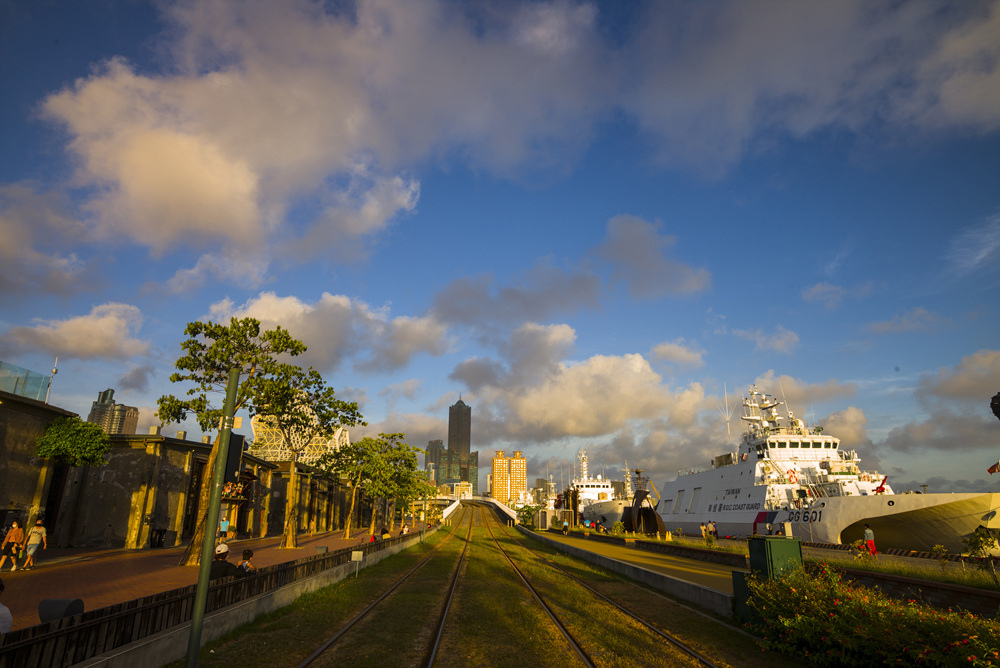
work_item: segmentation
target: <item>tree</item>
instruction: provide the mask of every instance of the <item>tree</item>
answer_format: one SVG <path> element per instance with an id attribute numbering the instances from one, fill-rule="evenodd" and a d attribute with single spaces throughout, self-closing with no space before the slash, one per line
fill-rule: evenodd
<path id="1" fill-rule="evenodd" d="M 346 480 L 351 489 L 351 500 L 345 528 L 344 538 L 349 538 L 358 492 L 363 486 L 369 496 L 373 496 L 372 483 L 382 465 L 380 453 L 385 449 L 385 441 L 394 435 L 380 434 L 376 437 L 366 437 L 334 451 L 325 453 L 316 463 L 316 467 L 339 480 Z"/>
<path id="2" fill-rule="evenodd" d="M 297 548 L 299 489 L 297 469 L 298 456 L 316 436 L 331 435 L 337 427 L 363 424 L 357 403 L 337 399 L 333 388 L 327 385 L 320 374 L 313 367 L 306 370 L 290 364 L 283 363 L 276 366 L 270 374 L 259 379 L 256 406 L 250 408 L 269 422 L 281 434 L 283 443 L 291 454 L 288 492 L 286 496 L 286 519 L 281 548 Z"/>
<path id="3" fill-rule="evenodd" d="M 71 466 L 100 466 L 107 463 L 107 455 L 111 447 L 109 436 L 98 425 L 86 422 L 76 417 L 60 417 L 53 420 L 47 427 L 45 433 L 36 440 L 36 452 L 41 457 L 52 458 Z"/>
<path id="4" fill-rule="evenodd" d="M 235 406 L 236 411 L 254 406 L 260 378 L 274 372 L 279 363 L 278 355 L 298 355 L 305 351 L 306 346 L 280 327 L 262 332 L 260 322 L 254 318 L 232 319 L 228 325 L 211 322 L 192 322 L 184 329 L 188 339 L 180 344 L 184 355 L 174 364 L 179 371 L 171 375 L 170 381 L 194 383 L 183 400 L 168 394 L 159 398 L 157 414 L 162 423 L 182 422 L 193 414 L 203 431 L 209 432 L 218 427 L 223 410 L 210 405 L 208 393 L 220 393 L 225 396 L 230 370 L 237 367 L 242 375 Z M 216 436 L 199 492 L 199 507 L 194 536 L 180 560 L 180 565 L 195 565 L 199 563 L 205 533 L 212 479 L 221 433 L 221 429 Z"/>
<path id="5" fill-rule="evenodd" d="M 515 510 L 517 515 L 520 524 L 531 526 L 535 513 L 543 507 L 539 505 L 525 505 Z"/>
<path id="6" fill-rule="evenodd" d="M 371 497 L 392 500 L 415 493 L 417 480 L 417 450 L 401 440 L 406 437 L 404 433 L 380 434 L 374 445 L 374 450 L 371 454 L 373 465 L 366 490 Z M 375 530 L 376 517 L 373 511 L 369 535 L 373 535 Z M 389 530 L 393 525 L 393 518 L 390 517 Z"/>

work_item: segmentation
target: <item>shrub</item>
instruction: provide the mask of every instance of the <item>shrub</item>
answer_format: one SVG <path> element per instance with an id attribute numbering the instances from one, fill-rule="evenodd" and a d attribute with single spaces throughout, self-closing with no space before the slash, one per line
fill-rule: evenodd
<path id="1" fill-rule="evenodd" d="M 612 527 L 612 534 L 619 536 L 625 534 L 625 528 L 623 522 L 617 520 Z"/>
<path id="2" fill-rule="evenodd" d="M 750 607 L 758 613 L 761 621 L 751 627 L 761 638 L 762 648 L 804 658 L 809 664 L 839 666 L 903 665 L 940 666 L 987 666 L 1000 664 L 1000 623 L 970 614 L 937 610 L 921 603 L 893 600 L 876 590 L 844 584 L 838 572 L 824 566 L 812 575 L 800 568 L 775 581 L 749 577 Z"/>

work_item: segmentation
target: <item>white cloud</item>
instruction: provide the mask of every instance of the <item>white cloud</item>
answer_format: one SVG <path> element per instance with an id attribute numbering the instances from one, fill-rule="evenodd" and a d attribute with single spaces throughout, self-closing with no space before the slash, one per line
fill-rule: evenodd
<path id="1" fill-rule="evenodd" d="M 808 383 L 786 375 L 776 375 L 772 369 L 756 378 L 754 383 L 759 389 L 786 401 L 788 406 L 802 417 L 802 412 L 809 406 L 813 404 L 840 398 L 850 397 L 856 395 L 857 387 L 855 383 L 843 383 L 836 379 L 831 379 L 821 383 Z"/>
<path id="2" fill-rule="evenodd" d="M 342 295 L 323 294 L 317 302 L 311 304 L 292 296 L 280 297 L 271 292 L 264 292 L 238 308 L 226 300 L 212 306 L 210 317 L 217 321 L 225 321 L 232 317 L 255 317 L 268 329 L 278 324 L 307 345 L 307 351 L 296 359 L 296 364 L 313 366 L 321 370 L 333 370 L 349 358 L 356 357 L 355 368 L 371 371 L 382 371 L 405 367 L 412 357 L 419 354 L 441 355 L 448 349 L 447 327 L 430 317 L 417 318 L 405 317 L 390 318 L 383 310 L 372 309 L 369 305 Z"/>
<path id="3" fill-rule="evenodd" d="M 847 291 L 842 287 L 830 284 L 825 282 L 821 282 L 809 288 L 804 289 L 802 293 L 802 297 L 805 301 L 810 302 L 818 301 L 822 303 L 828 308 L 834 308 L 840 305 Z"/>
<path id="4" fill-rule="evenodd" d="M 720 174 L 773 135 L 801 138 L 828 128 L 859 132 L 887 121 L 895 127 L 922 130 L 960 127 L 973 132 L 988 133 L 1000 125 L 1000 67 L 996 3 L 874 3 L 858 0 L 819 4 L 792 2 L 694 4 L 680 11 L 676 5 L 656 2 L 644 20 L 640 41 L 629 61 L 637 64 L 627 106 L 651 136 L 661 141 L 661 157 L 666 163 L 697 166 L 710 174 Z"/>
<path id="5" fill-rule="evenodd" d="M 762 329 L 752 330 L 733 330 L 733 334 L 740 338 L 755 342 L 755 350 L 772 350 L 779 353 L 790 354 L 799 343 L 799 336 L 794 332 L 778 325 L 774 333 L 770 334 L 764 333 Z"/>
<path id="6" fill-rule="evenodd" d="M 494 286 L 494 278 L 488 275 L 454 280 L 435 295 L 431 311 L 436 318 L 448 323 L 474 325 L 518 323 L 544 320 L 558 313 L 571 313 L 583 308 L 596 308 L 599 303 L 600 279 L 586 269 L 564 270 L 553 266 L 543 259 L 518 278 L 514 285 L 500 288 Z"/>
<path id="7" fill-rule="evenodd" d="M 0 185 L 0 238 L 4 239 L 0 247 L 0 299 L 8 301 L 41 293 L 68 294 L 93 287 L 94 280 L 87 262 L 71 249 L 88 237 L 89 231 L 73 216 L 69 200 L 58 193 L 41 191 L 37 183 L 21 182 L 16 184 Z"/>
<path id="8" fill-rule="evenodd" d="M 666 258 L 666 251 L 677 243 L 676 237 L 659 234 L 659 223 L 650 223 L 634 216 L 622 215 L 609 220 L 606 239 L 594 252 L 612 265 L 614 278 L 625 282 L 633 297 L 644 298 L 654 298 L 669 294 L 679 295 L 702 293 L 710 287 L 711 275 L 707 270 L 694 268 Z"/>
<path id="9" fill-rule="evenodd" d="M 941 368 L 936 375 L 925 375 L 920 380 L 917 392 L 927 398 L 933 397 L 949 399 L 967 400 L 981 403 L 984 410 L 988 408 L 990 398 L 1000 390 L 1000 350 L 980 350 L 974 354 L 962 358 L 958 365 L 950 369 Z"/>
<path id="10" fill-rule="evenodd" d="M 703 356 L 705 351 L 686 345 L 684 338 L 680 338 L 672 342 L 663 342 L 653 347 L 652 354 L 653 359 L 666 361 L 675 364 L 679 367 L 692 369 L 701 368 L 704 364 Z"/>
<path id="11" fill-rule="evenodd" d="M 952 239 L 946 255 L 946 259 L 950 272 L 955 275 L 961 277 L 983 270 L 995 269 L 1000 267 L 1000 211 L 987 218 L 982 224 L 968 228 Z"/>
<path id="12" fill-rule="evenodd" d="M 947 322 L 944 318 L 922 307 L 916 307 L 906 312 L 896 315 L 891 321 L 880 321 L 872 323 L 867 326 L 868 331 L 877 334 L 885 334 L 927 330 L 937 325 Z"/>
<path id="13" fill-rule="evenodd" d="M 0 339 L 4 350 L 20 353 L 29 352 L 43 352 L 66 359 L 113 359 L 122 360 L 149 353 L 150 344 L 133 337 L 141 327 L 143 320 L 140 310 L 132 305 L 117 303 L 107 303 L 92 308 L 88 315 L 74 317 L 64 320 L 48 320 L 36 319 L 35 324 L 29 327 L 10 327 Z"/>

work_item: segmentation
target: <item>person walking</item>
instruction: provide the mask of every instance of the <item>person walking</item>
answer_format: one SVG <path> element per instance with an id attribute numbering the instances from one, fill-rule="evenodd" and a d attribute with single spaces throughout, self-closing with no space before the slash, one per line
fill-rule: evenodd
<path id="1" fill-rule="evenodd" d="M 869 551 L 873 558 L 877 558 L 877 552 L 874 540 L 874 533 L 869 524 L 865 523 L 864 537 L 865 543 Z"/>
<path id="2" fill-rule="evenodd" d="M 18 521 L 14 520 L 12 523 L 12 528 L 8 531 L 0 548 L 2 555 L 0 558 L 0 571 L 9 556 L 12 563 L 11 571 L 17 571 L 18 552 L 23 549 L 24 541 L 24 533 Z"/>
<path id="3" fill-rule="evenodd" d="M 27 570 L 31 570 L 34 566 L 34 555 L 40 544 L 43 550 L 47 548 L 47 533 L 42 520 L 38 519 L 35 526 L 30 529 L 27 536 L 26 553 L 27 557 L 22 569 Z"/>

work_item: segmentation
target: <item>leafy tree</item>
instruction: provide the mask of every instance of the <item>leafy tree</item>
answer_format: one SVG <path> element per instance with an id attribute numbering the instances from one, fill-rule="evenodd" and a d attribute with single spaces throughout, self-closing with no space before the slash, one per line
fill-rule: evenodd
<path id="1" fill-rule="evenodd" d="M 111 447 L 109 436 L 98 425 L 86 422 L 76 417 L 60 417 L 53 420 L 36 442 L 36 452 L 41 457 L 52 458 L 71 466 L 100 466 L 107 463 L 107 455 Z"/>
<path id="2" fill-rule="evenodd" d="M 288 493 L 286 497 L 285 528 L 281 548 L 297 548 L 299 493 L 298 475 L 296 463 L 299 455 L 316 436 L 332 435 L 337 427 L 363 424 L 357 403 L 337 399 L 333 388 L 327 385 L 320 374 L 313 367 L 306 370 L 290 364 L 283 363 L 276 366 L 270 374 L 258 379 L 257 406 L 251 408 L 251 412 L 256 412 L 281 434 L 283 443 L 291 454 Z"/>
<path id="3" fill-rule="evenodd" d="M 404 434 L 400 433 L 380 434 L 376 441 L 372 455 L 373 466 L 366 491 L 374 498 L 394 499 L 414 493 L 417 482 L 417 449 L 403 442 Z M 368 535 L 373 535 L 375 530 L 376 514 L 373 512 Z M 389 529 L 392 529 L 393 518 L 389 518 Z"/>
<path id="4" fill-rule="evenodd" d="M 260 386 L 259 379 L 275 372 L 279 364 L 278 355 L 298 355 L 305 351 L 306 346 L 281 327 L 261 332 L 261 323 L 254 318 L 231 319 L 228 325 L 211 322 L 192 322 L 186 326 L 185 333 L 189 338 L 180 344 L 184 354 L 174 364 L 179 371 L 170 376 L 172 382 L 185 382 L 194 384 L 183 399 L 170 395 L 159 397 L 157 414 L 162 423 L 181 422 L 193 415 L 204 432 L 215 430 L 223 414 L 222 407 L 213 407 L 209 400 L 209 393 L 225 395 L 231 368 L 239 368 L 241 376 L 235 407 L 236 411 L 257 406 L 256 398 Z M 212 480 L 221 432 L 216 436 L 199 492 L 199 509 L 194 536 L 180 560 L 180 565 L 195 565 L 199 563 L 205 532 Z"/>
<path id="5" fill-rule="evenodd" d="M 378 439 L 385 435 L 380 433 L 379 438 L 365 437 L 357 441 L 341 447 L 334 451 L 325 453 L 316 463 L 316 467 L 340 480 L 346 480 L 351 490 L 351 497 L 350 506 L 345 525 L 344 538 L 350 538 L 351 526 L 359 489 L 368 484 L 377 465 Z"/>
<path id="6" fill-rule="evenodd" d="M 519 523 L 525 525 L 532 525 L 534 514 L 543 507 L 539 505 L 525 505 L 515 510 L 517 515 Z"/>

